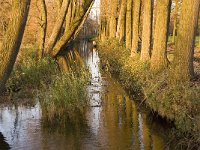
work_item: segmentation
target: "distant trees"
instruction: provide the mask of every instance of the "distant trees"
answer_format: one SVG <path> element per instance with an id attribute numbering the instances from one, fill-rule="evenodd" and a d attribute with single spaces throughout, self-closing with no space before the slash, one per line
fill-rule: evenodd
<path id="1" fill-rule="evenodd" d="M 57 0 L 58 4 L 57 18 L 54 24 L 53 29 L 49 30 L 50 34 L 50 38 L 47 38 L 48 34 L 47 33 L 47 25 L 53 20 L 48 20 L 48 13 L 49 15 L 47 4 L 49 1 L 41 0 L 33 1 L 36 3 L 31 3 L 30 4 L 31 0 L 13 0 L 10 6 L 8 7 L 12 7 L 12 14 L 8 26 L 6 26 L 6 30 L 2 25 L 2 29 L 7 31 L 3 37 L 0 49 L 0 66 L 1 64 L 0 73 L 0 95 L 5 89 L 5 85 L 10 75 L 18 53 L 22 40 L 23 35 L 27 20 L 29 9 L 33 4 L 37 5 L 32 12 L 31 16 L 29 16 L 29 19 L 36 18 L 38 19 L 37 23 L 39 24 L 39 29 L 37 30 L 39 34 L 38 54 L 39 58 L 43 58 L 44 54 L 49 55 L 54 58 L 57 57 L 60 51 L 63 50 L 68 43 L 76 38 L 88 16 L 94 2 L 94 0 L 84 0 L 80 1 L 76 0 Z M 7 19 L 5 22 L 8 23 Z M 0 10 L 2 13 L 2 8 Z M 9 11 L 8 9 L 5 11 Z"/>
<path id="2" fill-rule="evenodd" d="M 125 42 L 126 48 L 131 50 L 130 56 L 136 59 L 135 56 L 139 51 L 140 56 L 140 60 L 144 62 L 147 61 L 150 63 L 151 69 L 153 71 L 157 71 L 162 70 L 168 67 L 170 62 L 167 57 L 167 47 L 168 37 L 172 34 L 171 43 L 175 44 L 174 57 L 174 61 L 171 63 L 174 69 L 173 73 L 174 78 L 176 75 L 180 80 L 189 79 L 194 76 L 193 61 L 194 48 L 195 38 L 195 33 L 197 26 L 200 0 L 191 0 L 189 1 L 183 0 L 120 0 L 118 4 L 118 10 L 116 18 L 118 23 L 110 29 L 112 27 L 107 25 L 111 20 L 106 14 L 115 14 L 111 12 L 111 10 L 101 6 L 101 10 L 100 17 L 101 17 L 100 32 L 101 38 L 104 34 L 104 40 L 114 36 L 113 31 L 117 28 L 116 34 L 116 38 L 119 39 L 119 42 Z M 110 2 L 110 0 L 102 0 L 105 4 Z M 171 26 L 169 24 L 172 17 Z M 169 29 L 171 29 L 171 34 L 169 34 Z M 173 15 L 170 14 L 173 10 Z M 110 7 L 114 7 L 114 5 Z"/>
<path id="3" fill-rule="evenodd" d="M 12 12 L 11 19 L 8 25 L 8 27 L 4 36 L 5 36 L 2 42 L 2 46 L 0 48 L 0 73 L 0 95 L 5 89 L 5 85 L 10 75 L 13 68 L 14 64 L 16 60 L 17 54 L 18 54 L 25 28 L 29 10 L 30 0 L 16 0 L 12 1 Z"/>

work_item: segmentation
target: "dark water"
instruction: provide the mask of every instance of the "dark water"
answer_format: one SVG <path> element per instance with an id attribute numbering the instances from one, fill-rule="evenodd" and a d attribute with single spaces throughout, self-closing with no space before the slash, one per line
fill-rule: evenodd
<path id="1" fill-rule="evenodd" d="M 11 148 L 15 150 L 84 150 L 127 150 L 131 149 L 136 150 L 166 150 L 170 149 L 169 140 L 167 137 L 168 131 L 168 127 L 157 121 L 153 120 L 148 111 L 142 108 L 138 109 L 138 106 L 135 101 L 131 100 L 127 94 L 116 81 L 106 74 L 102 74 L 100 73 L 98 52 L 85 42 L 82 42 L 79 50 L 91 72 L 92 75 L 91 84 L 87 89 L 88 93 L 90 97 L 91 107 L 87 112 L 86 118 L 79 122 L 79 124 L 73 125 L 67 123 L 63 125 L 50 125 L 46 126 L 42 119 L 42 115 L 39 103 L 37 99 L 35 104 L 31 106 L 5 106 L 0 108 L 0 150 Z"/>

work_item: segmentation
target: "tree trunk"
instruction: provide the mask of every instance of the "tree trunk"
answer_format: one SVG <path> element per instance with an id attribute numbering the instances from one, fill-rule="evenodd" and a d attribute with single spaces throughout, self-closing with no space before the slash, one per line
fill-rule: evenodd
<path id="1" fill-rule="evenodd" d="M 44 55 L 44 49 L 46 36 L 47 28 L 47 10 L 45 0 L 40 0 L 40 5 L 41 9 L 40 7 L 41 15 L 41 20 L 40 25 L 41 29 L 40 34 L 41 32 L 40 38 L 41 38 L 39 42 L 40 42 L 39 47 L 39 59 L 41 59 Z"/>
<path id="2" fill-rule="evenodd" d="M 13 68 L 14 64 L 16 60 L 17 54 L 18 54 L 25 28 L 29 10 L 30 2 L 30 0 L 13 0 L 12 3 L 12 15 L 11 20 L 9 23 L 9 25 L 4 37 L 2 47 L 1 45 L 0 54 L 1 52 L 0 59 L 0 66 L 1 64 L 0 71 L 0 96 L 2 93 L 5 89 L 5 85 L 10 75 Z"/>
<path id="3" fill-rule="evenodd" d="M 93 5 L 93 3 L 92 3 L 85 14 L 81 22 L 78 27 L 73 36 L 73 39 L 77 38 L 77 37 L 83 26 L 85 22 L 89 15 Z"/>
<path id="4" fill-rule="evenodd" d="M 112 38 L 116 37 L 117 27 L 117 22 L 116 17 L 117 19 L 117 14 L 118 0 L 112 0 L 111 4 L 110 5 L 111 8 L 110 9 L 109 28 L 110 32 L 109 37 Z"/>
<path id="5" fill-rule="evenodd" d="M 155 24 L 154 35 L 153 46 L 153 50 L 151 60 L 151 69 L 155 70 L 159 70 L 164 68 L 167 67 L 168 63 L 166 51 L 167 47 L 168 31 L 169 23 L 170 19 L 169 15 L 170 17 L 171 0 L 164 0 L 160 1 L 156 1 L 156 13 Z"/>
<path id="6" fill-rule="evenodd" d="M 71 24 L 72 16 L 72 12 L 73 2 L 71 1 L 69 5 L 68 11 L 66 17 L 65 30 L 65 31 L 69 30 Z"/>
<path id="7" fill-rule="evenodd" d="M 173 76 L 175 76 L 175 79 L 178 80 L 183 81 L 188 80 L 194 76 L 194 69 L 193 65 L 195 37 L 195 32 L 197 28 L 198 17 L 200 1 L 198 0 L 189 0 L 191 1 L 184 0 L 182 4 L 182 11 L 181 15 L 180 20 L 177 37 L 175 48 L 175 56 L 173 64 L 174 68 Z"/>
<path id="8" fill-rule="evenodd" d="M 55 57 L 59 52 L 65 45 L 67 43 L 68 43 L 71 38 L 73 38 L 74 35 L 84 19 L 86 14 L 87 14 L 88 9 L 93 5 L 94 1 L 95 0 L 89 0 L 89 1 L 87 0 L 87 3 L 85 0 L 84 2 L 80 9 L 82 10 L 79 11 L 79 15 L 76 16 L 73 21 L 72 25 L 71 25 L 69 30 L 64 32 L 63 36 L 61 37 L 54 47 L 50 54 L 53 57 Z"/>
<path id="9" fill-rule="evenodd" d="M 144 6 L 144 10 L 143 21 L 143 25 L 142 40 L 142 44 L 140 60 L 143 61 L 145 61 L 150 60 L 150 56 L 151 42 L 152 38 L 151 40 L 152 34 L 152 16 L 153 0 L 145 0 L 144 2 L 143 0 Z"/>
<path id="10" fill-rule="evenodd" d="M 61 30 L 64 22 L 65 20 L 66 14 L 68 10 L 69 4 L 70 3 L 69 0 L 63 0 L 62 5 L 60 11 L 60 12 L 57 17 L 56 24 L 55 24 L 51 35 L 48 42 L 46 50 L 47 53 L 50 53 L 55 45 L 57 41 Z"/>
<path id="11" fill-rule="evenodd" d="M 127 0 L 127 4 L 126 17 L 126 48 L 131 49 L 131 46 L 132 42 L 131 44 L 132 38 L 132 0 Z"/>
<path id="12" fill-rule="evenodd" d="M 175 4 L 174 17 L 173 31 L 173 33 L 172 42 L 175 43 L 175 39 L 177 27 L 177 19 L 179 6 L 178 5 L 178 0 L 175 0 Z"/>
<path id="13" fill-rule="evenodd" d="M 139 26 L 140 16 L 141 4 L 141 0 L 134 0 L 134 4 L 133 15 L 133 25 L 132 30 L 133 28 L 132 37 L 132 46 L 131 53 L 131 57 L 134 57 L 137 53 L 138 49 L 139 35 Z"/>
<path id="14" fill-rule="evenodd" d="M 120 42 L 125 40 L 125 21 L 126 17 L 125 19 L 126 15 L 126 0 L 122 0 L 121 3 L 120 13 L 119 16 L 117 28 L 117 33 L 116 37 L 118 38 Z"/>

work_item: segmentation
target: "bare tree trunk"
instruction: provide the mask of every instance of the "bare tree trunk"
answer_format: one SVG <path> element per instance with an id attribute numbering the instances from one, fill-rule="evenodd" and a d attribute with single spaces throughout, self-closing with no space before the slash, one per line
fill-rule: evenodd
<path id="1" fill-rule="evenodd" d="M 116 36 L 119 40 L 120 41 L 124 41 L 125 39 L 125 21 L 126 17 L 125 19 L 126 15 L 126 0 L 122 0 L 121 3 L 120 11 L 117 27 L 117 35 Z"/>
<path id="2" fill-rule="evenodd" d="M 0 50 L 1 55 L 0 56 L 0 66 L 1 64 L 0 71 L 0 93 L 1 95 L 4 89 L 5 91 L 5 85 L 10 75 L 13 68 L 14 64 L 16 60 L 17 54 L 18 54 L 25 28 L 29 10 L 30 2 L 30 0 L 13 0 L 12 3 L 12 17 L 5 35 L 3 41 L 3 43 Z"/>
<path id="3" fill-rule="evenodd" d="M 131 46 L 132 42 L 131 44 L 132 40 L 132 0 L 127 0 L 127 4 L 126 17 L 126 48 L 131 49 Z"/>
<path id="4" fill-rule="evenodd" d="M 93 5 L 93 3 L 92 3 L 85 14 L 80 24 L 75 32 L 73 36 L 73 39 L 77 38 L 77 37 L 83 26 L 85 22 L 89 15 Z"/>
<path id="5" fill-rule="evenodd" d="M 134 0 L 134 4 L 133 15 L 133 25 L 132 30 L 133 28 L 132 37 L 132 44 L 131 53 L 131 57 L 134 57 L 137 53 L 138 49 L 139 35 L 140 16 L 141 4 L 141 0 Z"/>
<path id="6" fill-rule="evenodd" d="M 175 0 L 175 8 L 174 12 L 175 10 L 174 15 L 174 19 L 173 30 L 173 34 L 172 41 L 174 44 L 175 40 L 176 33 L 177 27 L 177 19 L 179 6 L 178 5 L 178 0 Z"/>
<path id="7" fill-rule="evenodd" d="M 46 38 L 47 26 L 47 10 L 45 0 L 40 0 L 40 5 L 41 9 L 40 7 L 41 15 L 41 20 L 40 24 L 41 30 L 40 34 L 41 32 L 40 38 L 41 38 L 39 42 L 40 42 L 39 47 L 39 53 L 38 51 L 39 55 L 38 54 L 40 60 L 44 55 L 45 42 Z"/>
<path id="8" fill-rule="evenodd" d="M 110 5 L 111 8 L 110 9 L 109 28 L 110 32 L 109 37 L 112 38 L 116 37 L 117 23 L 116 19 L 117 17 L 117 12 L 118 0 L 112 0 L 111 4 Z"/>
<path id="9" fill-rule="evenodd" d="M 69 30 L 71 24 L 72 14 L 73 1 L 71 1 L 69 5 L 68 11 L 66 17 L 65 30 L 65 31 Z"/>
<path id="10" fill-rule="evenodd" d="M 170 17 L 171 0 L 165 0 L 159 1 L 161 0 L 157 1 L 156 2 L 156 11 L 155 26 L 154 35 L 153 46 L 153 50 L 151 60 L 151 69 L 155 70 L 159 70 L 164 68 L 167 67 L 168 63 L 166 51 L 167 47 L 168 30 Z"/>
<path id="11" fill-rule="evenodd" d="M 82 6 L 81 5 L 81 10 L 79 11 L 79 15 L 76 16 L 73 21 L 72 25 L 68 31 L 65 31 L 63 35 L 56 44 L 53 49 L 50 53 L 51 56 L 54 57 L 59 53 L 59 52 L 71 38 L 73 38 L 74 35 L 84 19 L 86 14 L 87 14 L 88 9 L 93 5 L 94 1 L 95 0 L 87 0 L 87 3 L 85 0 L 84 2 Z"/>
<path id="12" fill-rule="evenodd" d="M 68 10 L 69 4 L 70 3 L 69 0 L 63 0 L 62 5 L 60 10 L 60 14 L 59 12 L 56 23 L 54 26 L 52 33 L 49 40 L 47 44 L 46 52 L 49 53 L 53 50 L 53 48 L 55 45 L 57 41 L 62 27 L 65 20 L 66 14 Z"/>
<path id="13" fill-rule="evenodd" d="M 188 80 L 194 76 L 194 69 L 193 65 L 195 38 L 195 32 L 197 28 L 198 18 L 198 17 L 200 2 L 199 0 L 192 0 L 188 1 L 184 0 L 182 4 L 182 11 L 181 15 L 180 20 L 177 37 L 175 48 L 175 56 L 173 64 L 174 68 L 173 76 L 175 76 L 175 79 L 179 81 L 183 81 Z"/>
<path id="14" fill-rule="evenodd" d="M 152 16 L 153 0 L 145 0 L 144 2 L 143 0 L 144 6 L 143 25 L 142 40 L 142 44 L 140 60 L 145 61 L 150 60 L 150 54 L 151 42 L 152 38 L 151 40 L 152 30 L 152 18 L 153 20 Z"/>

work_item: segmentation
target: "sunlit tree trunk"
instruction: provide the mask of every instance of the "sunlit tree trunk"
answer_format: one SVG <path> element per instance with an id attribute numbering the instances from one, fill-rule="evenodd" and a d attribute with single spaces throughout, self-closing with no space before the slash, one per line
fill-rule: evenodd
<path id="1" fill-rule="evenodd" d="M 118 0 L 112 0 L 110 6 L 111 7 L 110 10 L 111 8 L 110 13 L 109 28 L 110 32 L 109 37 L 112 38 L 116 37 L 117 27 L 117 22 L 116 17 L 117 19 L 117 14 Z"/>
<path id="2" fill-rule="evenodd" d="M 180 20 L 177 37 L 175 48 L 175 55 L 174 62 L 173 64 L 175 69 L 174 70 L 173 76 L 175 76 L 175 79 L 181 81 L 188 80 L 194 76 L 193 58 L 194 53 L 195 35 L 197 26 L 199 9 L 200 1 L 198 0 L 189 0 L 191 1 L 184 0 L 182 4 L 182 8 Z"/>
<path id="3" fill-rule="evenodd" d="M 68 11 L 66 17 L 65 27 L 65 31 L 69 30 L 71 24 L 72 16 L 72 12 L 73 2 L 71 1 L 69 5 Z"/>
<path id="4" fill-rule="evenodd" d="M 131 57 L 134 57 L 136 54 L 138 50 L 139 34 L 140 16 L 141 4 L 141 0 L 134 0 L 133 9 L 133 21 L 132 26 L 133 24 L 132 30 L 133 28 L 132 37 L 132 44 L 131 53 Z M 144 32 L 146 32 L 145 30 Z"/>
<path id="5" fill-rule="evenodd" d="M 127 4 L 126 17 L 126 48 L 131 49 L 132 35 L 132 0 L 127 0 Z"/>
<path id="6" fill-rule="evenodd" d="M 150 53 L 151 45 L 152 29 L 152 19 L 153 19 L 152 17 L 153 0 L 146 0 L 142 2 L 145 4 L 144 5 L 144 9 L 143 22 L 143 27 L 142 40 L 142 44 L 140 60 L 145 61 L 150 60 Z"/>
<path id="7" fill-rule="evenodd" d="M 92 8 L 92 4 L 91 4 L 84 16 L 81 22 L 75 32 L 73 36 L 74 39 L 77 37 L 81 30 L 83 26 L 83 25 L 88 17 Z"/>
<path id="8" fill-rule="evenodd" d="M 45 0 L 40 0 L 40 5 L 41 17 L 40 28 L 41 26 L 40 37 L 39 43 L 40 41 L 39 48 L 39 55 L 38 53 L 39 59 L 43 57 L 44 53 L 45 43 L 46 34 L 47 30 L 47 10 Z"/>
<path id="9" fill-rule="evenodd" d="M 62 5 L 60 9 L 60 13 L 58 13 L 57 19 L 55 24 L 51 35 L 47 44 L 47 48 L 46 49 L 47 53 L 50 53 L 52 50 L 57 41 L 61 30 L 64 22 L 65 20 L 66 14 L 68 10 L 69 4 L 70 3 L 69 0 L 63 0 Z"/>
<path id="10" fill-rule="evenodd" d="M 85 1 L 87 0 L 83 1 L 83 4 L 80 9 L 79 13 L 80 14 L 75 17 L 69 30 L 64 32 L 64 33 L 61 37 L 56 43 L 53 49 L 50 53 L 51 56 L 54 57 L 58 54 L 60 50 L 64 47 L 66 43 L 68 43 L 71 38 L 73 38 L 74 35 L 77 31 L 82 23 L 82 22 L 85 18 L 87 15 L 88 9 L 93 6 L 94 0 L 89 0 Z"/>
<path id="11" fill-rule="evenodd" d="M 168 63 L 166 51 L 167 47 L 168 30 L 170 17 L 171 0 L 158 0 L 160 1 L 156 1 L 156 13 L 155 24 L 154 35 L 153 46 L 153 50 L 151 60 L 151 69 L 156 70 L 158 70 L 157 71 L 166 67 L 167 67 Z"/>
<path id="12" fill-rule="evenodd" d="M 175 0 L 175 4 L 174 17 L 173 31 L 172 43 L 173 42 L 174 44 L 175 40 L 176 33 L 177 27 L 177 20 L 179 5 L 178 4 L 178 0 Z"/>
<path id="13" fill-rule="evenodd" d="M 120 9 L 119 17 L 117 27 L 117 35 L 116 36 L 119 40 L 120 41 L 124 41 L 125 39 L 125 21 L 126 17 L 125 19 L 126 15 L 126 0 L 122 0 L 121 2 Z"/>
<path id="14" fill-rule="evenodd" d="M 25 28 L 30 4 L 30 0 L 13 0 L 12 3 L 12 17 L 10 22 L 9 23 L 8 28 L 5 34 L 3 41 L 3 43 L 0 49 L 0 54 L 1 52 L 0 59 L 0 93 L 1 95 L 4 89 L 5 91 L 5 85 L 10 75 L 13 68 L 14 64 L 16 60 L 17 54 L 18 54 Z"/>

